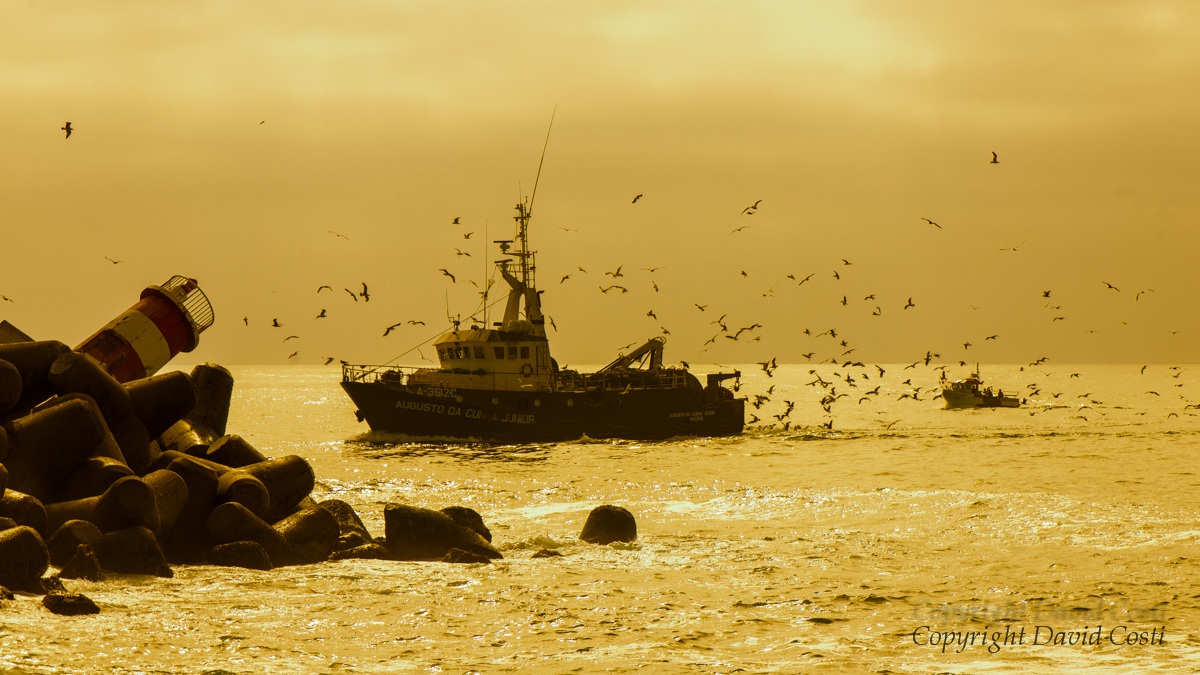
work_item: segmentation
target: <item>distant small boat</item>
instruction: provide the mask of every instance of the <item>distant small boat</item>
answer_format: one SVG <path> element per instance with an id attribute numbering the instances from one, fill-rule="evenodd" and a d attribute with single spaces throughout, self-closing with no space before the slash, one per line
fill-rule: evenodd
<path id="1" fill-rule="evenodd" d="M 949 380 L 943 375 L 940 383 L 941 387 L 941 395 L 945 402 L 945 409 L 961 408 L 996 407 L 1015 408 L 1021 406 L 1021 401 L 1018 397 L 1004 394 L 1003 390 L 992 391 L 991 387 L 984 387 L 976 366 L 976 371 L 965 379 Z"/>

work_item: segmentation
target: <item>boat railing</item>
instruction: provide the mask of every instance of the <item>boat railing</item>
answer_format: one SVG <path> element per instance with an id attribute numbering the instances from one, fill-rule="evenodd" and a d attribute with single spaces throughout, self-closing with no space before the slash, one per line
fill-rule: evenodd
<path id="1" fill-rule="evenodd" d="M 573 371 L 559 372 L 559 389 L 623 389 L 627 387 L 634 389 L 665 389 L 680 388 L 688 385 L 688 372 L 682 369 L 664 368 L 651 373 L 634 369 L 622 371 L 607 371 L 591 373 L 578 373 Z"/>
<path id="2" fill-rule="evenodd" d="M 377 382 L 389 382 L 404 383 L 410 374 L 421 369 L 416 367 L 369 365 L 351 365 L 347 364 L 342 367 L 343 381 L 368 383 Z"/>

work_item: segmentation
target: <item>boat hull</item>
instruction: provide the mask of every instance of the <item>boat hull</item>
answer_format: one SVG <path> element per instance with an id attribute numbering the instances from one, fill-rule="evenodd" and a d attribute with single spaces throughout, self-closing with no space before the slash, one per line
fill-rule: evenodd
<path id="1" fill-rule="evenodd" d="M 711 401 L 706 391 L 693 388 L 566 391 L 504 391 L 410 385 L 382 381 L 370 382 L 342 381 L 342 387 L 358 408 L 358 414 L 373 430 L 397 433 L 417 439 L 454 439 L 512 443 L 569 441 L 584 437 L 650 440 L 681 436 L 723 436 L 740 434 L 744 427 L 744 398 L 723 398 Z"/>
<path id="2" fill-rule="evenodd" d="M 1016 408 L 1020 406 L 1020 401 L 1016 397 L 997 395 L 990 396 L 969 392 L 945 389 L 941 392 L 947 409 L 967 408 L 978 408 L 982 407 L 991 408 L 1001 407 L 1006 408 Z"/>

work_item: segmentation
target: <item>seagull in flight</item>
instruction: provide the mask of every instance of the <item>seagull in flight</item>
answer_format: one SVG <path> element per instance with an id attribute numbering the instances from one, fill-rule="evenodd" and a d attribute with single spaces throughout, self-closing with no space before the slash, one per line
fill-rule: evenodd
<path id="1" fill-rule="evenodd" d="M 360 297 L 364 298 L 364 300 L 369 302 L 370 298 L 368 291 L 368 287 L 365 282 L 361 282 L 362 290 L 359 294 Z"/>
<path id="2" fill-rule="evenodd" d="M 994 150 L 990 153 L 992 154 L 992 158 L 990 162 L 992 164 L 998 164 L 999 162 L 997 154 Z"/>
<path id="3" fill-rule="evenodd" d="M 349 240 L 349 237 L 335 231 L 329 230 L 328 232 L 335 235 L 337 237 L 344 239 Z"/>
<path id="4" fill-rule="evenodd" d="M 115 260 L 106 256 L 105 255 L 105 260 L 106 260 L 115 265 L 120 263 L 124 261 L 119 260 Z"/>
<path id="5" fill-rule="evenodd" d="M 636 203 L 641 197 L 642 199 L 643 194 L 639 193 L 633 199 L 631 203 Z"/>
<path id="6" fill-rule="evenodd" d="M 67 121 L 61 129 L 65 131 L 65 139 L 70 137 L 73 130 L 72 127 L 71 122 Z"/>
<path id="7" fill-rule="evenodd" d="M 1102 281 L 1103 284 L 1105 284 L 1107 288 L 1120 292 L 1120 289 L 1116 287 L 1110 283 L 1105 281 Z"/>
<path id="8" fill-rule="evenodd" d="M 444 268 L 439 268 L 439 271 L 451 279 L 452 283 L 456 282 L 456 277 Z"/>
<path id="9" fill-rule="evenodd" d="M 749 215 L 753 215 L 756 211 L 759 205 L 763 200 L 759 199 L 751 205 L 743 209 L 742 214 Z"/>
<path id="10" fill-rule="evenodd" d="M 927 222 L 927 223 L 936 227 L 939 229 L 942 229 L 942 226 L 936 222 L 928 218 L 923 217 L 921 218 Z"/>

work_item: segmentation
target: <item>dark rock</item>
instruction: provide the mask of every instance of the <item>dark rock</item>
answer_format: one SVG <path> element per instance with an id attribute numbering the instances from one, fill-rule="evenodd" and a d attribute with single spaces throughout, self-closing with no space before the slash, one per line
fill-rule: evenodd
<path id="1" fill-rule="evenodd" d="M 10 601 L 15 599 L 15 594 L 11 590 L 4 586 L 0 586 L 0 600 Z"/>
<path id="2" fill-rule="evenodd" d="M 104 570 L 126 574 L 141 574 L 172 578 L 173 573 L 153 532 L 146 527 L 138 526 L 106 533 L 104 544 L 100 551 L 100 561 Z"/>
<path id="3" fill-rule="evenodd" d="M 532 555 L 531 557 L 536 559 L 540 558 L 561 557 L 564 555 L 562 553 L 554 550 L 545 549 L 541 549 Z"/>
<path id="4" fill-rule="evenodd" d="M 210 564 L 222 566 L 262 570 L 269 570 L 273 568 L 272 560 L 264 547 L 256 541 L 237 541 L 215 546 L 208 552 L 207 560 Z"/>
<path id="5" fill-rule="evenodd" d="M 326 561 L 337 545 L 339 536 L 339 525 L 334 515 L 328 510 L 314 506 L 290 515 L 275 524 L 274 529 L 282 534 L 291 552 L 291 557 L 285 561 L 280 561 L 280 565 L 302 565 Z"/>
<path id="6" fill-rule="evenodd" d="M 447 552 L 442 561 L 447 563 L 462 564 L 471 564 L 476 563 L 491 564 L 491 560 L 486 556 L 456 548 L 452 548 Z"/>
<path id="7" fill-rule="evenodd" d="M 40 590 L 37 591 L 43 595 L 50 592 L 66 592 L 66 589 L 59 574 L 53 574 L 53 575 L 42 577 L 39 581 Z"/>
<path id="8" fill-rule="evenodd" d="M 372 539 L 358 532 L 349 532 L 339 535 L 337 544 L 334 550 L 341 551 L 351 549 L 360 546 L 375 543 Z"/>
<path id="9" fill-rule="evenodd" d="M 71 520 L 62 524 L 47 541 L 50 557 L 50 563 L 59 567 L 63 567 L 76 555 L 79 545 L 86 544 L 95 549 L 103 545 L 104 537 L 102 531 L 94 524 L 88 521 L 80 520 Z"/>
<path id="10" fill-rule="evenodd" d="M 635 519 L 631 512 L 622 507 L 611 505 L 601 505 L 592 510 L 585 523 L 579 538 L 590 543 L 604 545 L 616 542 L 631 542 L 637 539 L 637 531 Z"/>
<path id="11" fill-rule="evenodd" d="M 90 581 L 99 581 L 103 578 L 102 568 L 99 559 L 92 546 L 82 543 L 77 545 L 77 553 L 62 567 L 59 577 L 70 579 L 82 579 Z"/>
<path id="12" fill-rule="evenodd" d="M 351 548 L 337 551 L 330 555 L 329 560 L 332 561 L 350 559 L 392 560 L 395 558 L 386 547 L 380 544 L 371 542 Z"/>
<path id="13" fill-rule="evenodd" d="M 58 591 L 48 592 L 43 598 L 41 603 L 52 613 L 69 616 L 92 614 L 97 614 L 101 611 L 92 600 L 83 594 Z"/>
<path id="14" fill-rule="evenodd" d="M 344 501 L 335 499 L 328 499 L 318 503 L 317 506 L 330 512 L 338 522 L 340 532 L 343 537 L 352 534 L 357 534 L 361 536 L 361 543 L 366 543 L 371 540 L 371 536 L 361 519 L 350 504 Z"/>
<path id="15" fill-rule="evenodd" d="M 459 506 L 452 506 L 441 509 L 441 512 L 449 516 L 456 522 L 477 532 L 488 542 L 492 542 L 492 534 L 485 524 L 481 515 L 474 510 L 467 507 Z"/>
<path id="16" fill-rule="evenodd" d="M 451 548 L 457 548 L 491 558 L 503 558 L 501 554 L 479 533 L 457 522 L 443 512 L 405 505 L 389 504 L 385 508 L 385 535 L 386 545 L 396 559 L 403 560 L 442 559 Z"/>

